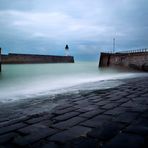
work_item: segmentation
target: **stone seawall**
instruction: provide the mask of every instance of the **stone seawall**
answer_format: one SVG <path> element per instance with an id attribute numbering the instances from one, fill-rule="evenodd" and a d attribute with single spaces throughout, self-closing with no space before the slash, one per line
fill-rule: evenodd
<path id="1" fill-rule="evenodd" d="M 27 54 L 14 54 L 10 53 L 7 55 L 2 55 L 2 64 L 22 64 L 37 63 L 74 63 L 74 59 L 73 56 L 59 56 L 47 55 L 43 55 Z"/>
<path id="2" fill-rule="evenodd" d="M 134 53 L 101 53 L 100 58 L 99 67 L 106 67 L 110 66 L 111 68 L 111 66 L 115 67 L 119 66 L 129 68 L 145 71 L 148 71 L 148 52 L 138 52 Z"/>

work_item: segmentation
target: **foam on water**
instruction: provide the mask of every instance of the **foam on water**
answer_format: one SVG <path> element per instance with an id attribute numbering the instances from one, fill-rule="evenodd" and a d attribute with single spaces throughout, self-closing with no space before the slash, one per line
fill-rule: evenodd
<path id="1" fill-rule="evenodd" d="M 134 77 L 142 74 L 133 73 L 121 72 L 114 70 L 109 69 L 107 70 L 101 70 L 97 68 L 98 64 L 97 62 L 78 62 L 80 63 L 70 64 L 38 64 L 10 65 L 3 65 L 3 71 L 0 76 L 0 102 L 8 102 L 16 100 L 31 98 L 37 97 L 41 95 L 48 95 L 73 91 L 86 90 L 101 88 L 106 88 L 115 86 L 120 84 L 120 82 L 115 81 L 117 82 L 112 81 L 106 83 L 101 80 L 110 80 L 121 79 L 130 77 Z M 91 85 L 91 83 L 98 81 L 94 84 L 96 85 Z"/>

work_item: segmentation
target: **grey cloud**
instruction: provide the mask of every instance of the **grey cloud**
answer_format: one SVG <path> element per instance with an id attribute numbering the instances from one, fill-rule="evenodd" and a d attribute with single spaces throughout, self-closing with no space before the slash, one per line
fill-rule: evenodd
<path id="1" fill-rule="evenodd" d="M 148 1 L 146 0 L 102 0 L 74 0 L 56 0 L 52 1 L 46 0 L 12 0 L 14 1 L 6 0 L 0 0 L 0 45 L 6 48 L 11 47 L 15 49 L 22 49 L 21 52 L 40 52 L 40 50 L 48 53 L 52 49 L 56 49 L 55 54 L 57 49 L 58 53 L 62 53 L 62 50 L 58 50 L 62 47 L 67 43 L 71 44 L 72 53 L 78 56 L 83 54 L 89 56 L 90 53 L 95 55 L 99 49 L 112 50 L 112 38 L 115 37 L 116 39 L 116 49 L 121 50 L 131 49 L 136 48 L 148 47 L 148 17 L 147 19 Z M 50 50 L 45 51 L 45 48 Z"/>

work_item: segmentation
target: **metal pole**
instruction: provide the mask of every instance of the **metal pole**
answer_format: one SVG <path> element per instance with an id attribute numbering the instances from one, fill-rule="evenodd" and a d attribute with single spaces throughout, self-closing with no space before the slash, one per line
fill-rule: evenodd
<path id="1" fill-rule="evenodd" d="M 113 38 L 113 54 L 115 51 L 115 38 Z"/>

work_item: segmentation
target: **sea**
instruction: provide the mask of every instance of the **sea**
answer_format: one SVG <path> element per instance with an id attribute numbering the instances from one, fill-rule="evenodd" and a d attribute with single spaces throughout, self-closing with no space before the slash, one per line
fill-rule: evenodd
<path id="1" fill-rule="evenodd" d="M 76 93 L 83 90 L 88 90 L 103 89 L 117 86 L 122 84 L 124 82 L 120 79 L 130 78 L 143 75 L 142 73 L 123 71 L 112 69 L 103 69 L 98 68 L 98 61 L 94 62 L 77 62 L 73 63 L 39 64 L 14 64 L 2 65 L 2 71 L 0 74 L 0 102 L 6 103 L 15 101 L 26 100 L 32 98 L 43 98 L 43 96 L 47 96 L 60 94 L 65 93 Z"/>

